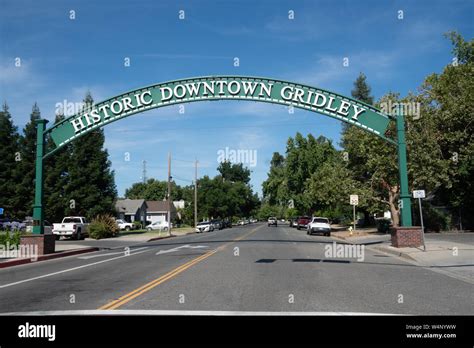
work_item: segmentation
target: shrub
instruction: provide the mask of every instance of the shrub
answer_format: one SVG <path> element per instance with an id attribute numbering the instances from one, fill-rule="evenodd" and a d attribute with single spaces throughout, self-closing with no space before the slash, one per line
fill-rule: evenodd
<path id="1" fill-rule="evenodd" d="M 329 208 L 323 209 L 318 210 L 313 212 L 313 216 L 321 217 L 325 217 L 329 219 L 331 223 L 338 224 L 351 224 L 352 222 L 352 211 L 348 211 L 347 209 L 341 209 L 338 207 L 334 209 Z"/>
<path id="2" fill-rule="evenodd" d="M 452 227 L 451 217 L 446 213 L 441 210 L 435 208 L 428 204 L 423 204 L 423 214 L 424 226 L 426 231 L 439 232 L 445 230 L 450 230 Z M 416 210 L 415 214 L 417 223 L 417 225 L 422 225 L 419 217 L 419 210 Z"/>
<path id="3" fill-rule="evenodd" d="M 110 215 L 99 215 L 93 219 L 89 227 L 89 236 L 94 239 L 110 238 L 118 235 L 119 229 L 116 223 L 116 219 Z"/>
<path id="4" fill-rule="evenodd" d="M 376 220 L 376 224 L 378 232 L 383 233 L 388 233 L 390 229 L 391 222 L 390 219 L 382 218 L 383 219 L 378 219 Z"/>
<path id="5" fill-rule="evenodd" d="M 8 230 L 4 233 L 0 234 L 0 245 L 4 245 L 6 246 L 8 242 L 10 246 L 18 246 L 20 243 L 21 232 L 17 230 L 12 233 L 11 234 Z"/>
<path id="6" fill-rule="evenodd" d="M 143 228 L 142 223 L 141 221 L 133 221 L 134 230 L 135 229 L 141 229 Z"/>

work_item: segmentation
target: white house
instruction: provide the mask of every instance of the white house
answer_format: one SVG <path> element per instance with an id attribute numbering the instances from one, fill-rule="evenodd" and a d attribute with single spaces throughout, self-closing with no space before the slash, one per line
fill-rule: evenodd
<path id="1" fill-rule="evenodd" d="M 167 221 L 168 211 L 168 201 L 146 201 L 147 206 L 146 219 L 147 223 L 153 223 L 157 221 Z M 173 220 L 176 215 L 176 209 L 174 204 L 171 204 L 171 219 Z"/>

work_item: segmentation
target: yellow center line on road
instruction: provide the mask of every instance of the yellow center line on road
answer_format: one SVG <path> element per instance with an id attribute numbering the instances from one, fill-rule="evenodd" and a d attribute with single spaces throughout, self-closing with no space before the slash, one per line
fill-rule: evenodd
<path id="1" fill-rule="evenodd" d="M 230 245 L 247 237 L 256 231 L 264 225 L 262 225 L 252 230 L 244 235 L 237 238 L 232 241 L 227 243 L 196 258 L 191 260 L 184 264 L 176 268 L 162 276 L 122 296 L 116 300 L 110 302 L 98 308 L 100 310 L 111 310 L 116 309 L 125 304 L 129 302 L 135 298 L 149 291 L 157 286 L 174 277 L 219 251 L 223 250 Z"/>

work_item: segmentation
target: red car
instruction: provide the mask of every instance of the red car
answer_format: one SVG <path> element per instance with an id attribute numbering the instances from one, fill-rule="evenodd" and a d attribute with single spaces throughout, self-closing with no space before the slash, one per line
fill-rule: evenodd
<path id="1" fill-rule="evenodd" d="M 302 228 L 306 229 L 311 220 L 311 218 L 306 216 L 302 216 L 298 218 L 297 223 L 297 229 L 300 230 Z"/>

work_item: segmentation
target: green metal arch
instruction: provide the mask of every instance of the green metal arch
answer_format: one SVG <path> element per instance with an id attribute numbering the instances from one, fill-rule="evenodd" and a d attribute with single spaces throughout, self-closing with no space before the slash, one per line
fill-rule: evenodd
<path id="1" fill-rule="evenodd" d="M 379 137 L 392 144 L 397 145 L 395 141 L 384 136 L 389 123 L 394 117 L 383 113 L 372 106 L 357 100 L 332 92 L 303 84 L 269 78 L 245 76 L 209 76 L 181 79 L 156 84 L 132 90 L 115 96 L 94 105 L 90 108 L 67 118 L 45 130 L 44 134 L 49 135 L 57 147 L 43 157 L 47 158 L 63 146 L 95 129 L 103 127 L 122 118 L 156 108 L 185 103 L 200 101 L 231 100 L 242 100 L 263 102 L 295 107 L 325 115 L 359 127 Z M 175 87 L 177 93 L 167 100 L 165 91 L 175 91 Z M 205 86 L 214 86 L 214 94 L 209 93 L 210 89 Z M 298 93 L 298 97 L 293 96 L 288 100 L 291 93 Z M 116 114 L 117 106 L 124 109 Z M 322 104 L 317 102 L 323 100 L 327 102 Z M 238 86 L 240 91 L 235 94 Z M 359 115 L 355 114 L 363 109 Z M 184 96 L 179 95 L 184 91 Z M 245 86 L 249 87 L 246 91 Z M 254 85 L 255 89 L 251 90 Z"/>

